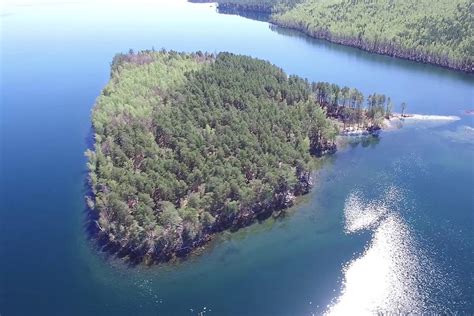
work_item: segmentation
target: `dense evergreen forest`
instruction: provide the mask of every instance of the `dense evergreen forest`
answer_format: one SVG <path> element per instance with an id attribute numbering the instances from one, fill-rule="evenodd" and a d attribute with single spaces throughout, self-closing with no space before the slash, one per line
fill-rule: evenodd
<path id="1" fill-rule="evenodd" d="M 249 0 L 218 0 L 219 6 L 228 10 L 232 7 L 244 10 L 259 10 L 273 13 L 271 21 L 278 25 L 299 30 L 313 37 L 329 40 L 329 41 L 359 48 L 372 52 L 421 62 L 434 64 L 471 73 L 474 72 L 474 2 L 470 0 L 403 0 L 399 1 L 389 0 L 269 0 L 262 1 Z"/>
<path id="2" fill-rule="evenodd" d="M 131 51 L 127 54 L 117 54 L 112 63 L 111 79 L 98 98 L 92 114 L 95 143 L 93 150 L 87 150 L 91 195 L 87 197 L 97 235 L 108 250 L 138 262 L 158 262 L 185 255 L 209 240 L 214 233 L 229 229 L 237 229 L 292 205 L 296 196 L 307 193 L 313 182 L 311 171 L 316 157 L 335 150 L 334 140 L 338 130 L 334 117 L 348 124 L 356 124 L 370 129 L 377 125 L 380 117 L 388 113 L 390 102 L 385 96 L 375 94 L 368 97 L 366 106 L 364 97 L 358 90 L 327 83 L 311 83 L 296 76 L 290 76 L 268 62 L 228 53 L 213 55 L 199 52 L 191 54 L 162 51 L 145 51 L 137 53 Z"/>
<path id="3" fill-rule="evenodd" d="M 296 6 L 296 4 L 303 2 L 305 0 L 264 0 L 260 1 L 250 0 L 218 0 L 219 9 L 230 9 L 234 8 L 239 10 L 262 11 L 260 12 L 273 13 L 285 12 Z"/>
<path id="4" fill-rule="evenodd" d="M 198 3 L 212 3 L 217 2 L 220 10 L 226 11 L 227 10 L 237 10 L 236 13 L 240 10 L 245 11 L 256 11 L 265 13 L 269 13 L 284 12 L 296 6 L 296 4 L 303 2 L 304 0 L 242 0 L 188 0 L 189 2 Z"/>

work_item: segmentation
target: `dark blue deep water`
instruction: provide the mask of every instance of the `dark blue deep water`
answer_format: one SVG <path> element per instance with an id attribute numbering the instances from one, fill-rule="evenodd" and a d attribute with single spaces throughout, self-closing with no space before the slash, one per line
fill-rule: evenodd
<path id="1" fill-rule="evenodd" d="M 90 0 L 41 2 L 20 0 L 6 3 L 0 14 L 0 94 L 0 312 L 1 316 L 20 315 L 194 315 L 204 310 L 209 315 L 267 315 L 356 314 L 374 311 L 405 312 L 474 313 L 473 285 L 474 281 L 474 120 L 463 111 L 474 108 L 474 76 L 376 55 L 308 38 L 295 32 L 272 27 L 266 23 L 235 16 L 218 14 L 212 4 L 187 4 L 183 1 L 94 1 Z M 183 264 L 132 268 L 96 252 L 88 241 L 84 230 L 85 152 L 90 138 L 90 112 L 96 97 L 108 80 L 110 63 L 114 53 L 153 47 L 185 51 L 236 52 L 269 60 L 287 71 L 317 81 L 328 81 L 359 88 L 365 93 L 380 92 L 391 96 L 395 103 L 408 102 L 408 112 L 458 116 L 459 120 L 443 120 L 415 124 L 396 131 L 383 132 L 378 142 L 353 143 L 330 158 L 318 177 L 318 187 L 284 219 L 266 221 L 235 233 L 222 235 L 200 256 L 192 258 Z"/>

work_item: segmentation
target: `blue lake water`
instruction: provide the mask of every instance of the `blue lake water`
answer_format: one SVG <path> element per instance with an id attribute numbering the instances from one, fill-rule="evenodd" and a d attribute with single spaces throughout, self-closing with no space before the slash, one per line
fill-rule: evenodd
<path id="1" fill-rule="evenodd" d="M 188 4 L 183 1 L 104 1 L 99 4 L 91 0 L 38 2 L 21 0 L 5 3 L 0 16 L 1 79 L 0 131 L 0 315 L 195 315 L 202 311 L 212 315 L 306 315 L 327 313 L 342 314 L 371 311 L 454 312 L 474 314 L 474 193 L 474 118 L 463 114 L 465 109 L 474 109 L 474 76 L 416 63 L 375 55 L 309 38 L 298 33 L 270 26 L 266 23 L 237 16 L 218 14 L 212 4 Z M 269 60 L 288 72 L 316 81 L 327 81 L 358 88 L 365 93 L 379 92 L 389 95 L 395 103 L 408 102 L 408 112 L 460 116 L 456 121 L 417 124 L 382 134 L 378 142 L 354 144 L 342 149 L 331 158 L 318 176 L 318 184 L 314 191 L 284 219 L 266 221 L 235 233 L 222 235 L 200 255 L 178 265 L 129 268 L 96 252 L 90 244 L 84 231 L 85 152 L 90 138 L 90 112 L 95 99 L 108 80 L 110 62 L 115 53 L 152 47 L 188 51 L 230 51 Z"/>

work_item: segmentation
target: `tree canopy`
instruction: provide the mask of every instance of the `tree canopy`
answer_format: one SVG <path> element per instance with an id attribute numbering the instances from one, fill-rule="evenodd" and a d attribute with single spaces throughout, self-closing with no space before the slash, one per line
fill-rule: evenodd
<path id="1" fill-rule="evenodd" d="M 95 215 L 98 236 L 119 252 L 124 253 L 139 261 L 161 261 L 187 254 L 210 239 L 214 233 L 228 229 L 237 229 L 292 205 L 296 196 L 309 192 L 312 184 L 311 169 L 315 162 L 313 158 L 335 150 L 334 140 L 338 131 L 334 119 L 370 128 L 378 124 L 375 118 L 386 114 L 386 97 L 376 94 L 369 96 L 365 108 L 364 97 L 358 90 L 327 83 L 311 83 L 297 76 L 289 76 L 279 68 L 265 61 L 227 53 L 215 55 L 200 52 L 189 54 L 166 51 L 146 51 L 133 53 L 115 55 L 111 68 L 111 79 L 98 98 L 92 114 L 92 121 L 95 132 L 95 147 L 87 152 L 91 193 L 87 202 Z"/>
<path id="2" fill-rule="evenodd" d="M 293 8 L 299 3 L 303 2 L 305 0 L 258 0 L 260 1 L 252 0 L 218 0 L 219 8 L 227 9 L 233 8 L 243 10 L 259 11 L 263 12 L 270 13 L 284 12 Z"/>
<path id="3" fill-rule="evenodd" d="M 336 129 L 312 95 L 310 83 L 295 76 L 288 76 L 280 69 L 265 61 L 224 53 L 218 55 L 147 51 L 138 53 L 120 54 L 115 57 L 112 66 L 111 80 L 98 99 L 92 117 L 96 143 L 93 151 L 88 151 L 91 187 L 94 195 L 88 200 L 98 215 L 97 225 L 101 234 L 111 242 L 141 258 L 166 259 L 174 255 L 187 252 L 205 241 L 216 231 L 243 226 L 260 216 L 291 205 L 294 196 L 309 192 L 311 155 L 317 155 L 332 147 Z"/>

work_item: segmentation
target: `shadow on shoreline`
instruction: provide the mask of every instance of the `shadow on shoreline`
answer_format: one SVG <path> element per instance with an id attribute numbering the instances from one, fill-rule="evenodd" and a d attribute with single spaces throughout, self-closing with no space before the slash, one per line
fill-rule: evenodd
<path id="1" fill-rule="evenodd" d="M 231 15 L 236 15 L 249 19 L 262 22 L 270 22 L 271 13 L 264 12 L 260 11 L 250 10 L 244 10 L 236 8 L 218 7 L 216 11 L 220 14 Z"/>

